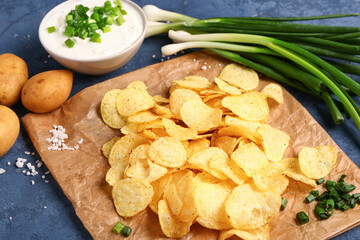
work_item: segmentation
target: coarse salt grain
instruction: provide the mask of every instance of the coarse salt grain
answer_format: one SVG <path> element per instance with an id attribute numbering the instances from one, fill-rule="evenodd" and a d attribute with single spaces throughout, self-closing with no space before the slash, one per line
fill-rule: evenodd
<path id="1" fill-rule="evenodd" d="M 202 70 L 206 70 L 208 68 L 206 66 L 202 66 L 201 68 Z"/>
<path id="2" fill-rule="evenodd" d="M 50 129 L 49 132 L 50 132 L 52 136 L 50 138 L 46 138 L 46 141 L 52 144 L 50 145 L 52 146 L 48 146 L 47 150 L 55 150 L 60 151 L 69 150 L 73 151 L 78 149 L 80 147 L 77 145 L 74 147 L 70 147 L 65 144 L 65 140 L 68 139 L 68 135 L 65 133 L 66 131 L 64 127 L 60 125 L 53 125 L 53 129 Z M 78 142 L 80 141 L 82 144 L 83 140 L 84 139 L 80 139 Z"/>
<path id="3" fill-rule="evenodd" d="M 1 168 L 0 169 L 0 175 L 5 173 L 7 171 L 5 169 Z"/>
<path id="4" fill-rule="evenodd" d="M 31 184 L 34 185 L 35 183 L 35 181 L 33 180 L 31 180 Z"/>
<path id="5" fill-rule="evenodd" d="M 155 58 L 156 57 L 155 53 L 153 56 L 152 54 L 152 58 Z"/>
<path id="6" fill-rule="evenodd" d="M 27 155 L 30 155 L 32 153 L 28 151 L 23 152 Z"/>
<path id="7" fill-rule="evenodd" d="M 28 160 L 24 158 L 19 158 L 21 157 L 17 158 L 17 160 L 15 164 L 17 168 L 21 168 L 25 165 L 23 164 Z"/>
<path id="8" fill-rule="evenodd" d="M 49 183 L 49 181 L 47 180 L 45 180 L 45 183 Z"/>
<path id="9" fill-rule="evenodd" d="M 11 165 L 11 162 L 9 161 L 8 160 L 7 165 Z"/>

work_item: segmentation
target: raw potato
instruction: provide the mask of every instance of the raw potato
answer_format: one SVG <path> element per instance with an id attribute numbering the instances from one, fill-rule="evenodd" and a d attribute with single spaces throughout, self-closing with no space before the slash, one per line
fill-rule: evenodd
<path id="1" fill-rule="evenodd" d="M 24 85 L 28 79 L 28 70 L 26 62 L 22 59 L 13 54 L 6 53 L 1 55 L 0 56 L 0 105 L 11 106 L 15 104 L 20 98 L 21 90 Z"/>
<path id="2" fill-rule="evenodd" d="M 15 142 L 18 136 L 20 128 L 20 125 L 19 120 L 16 114 L 9 108 L 5 106 L 1 105 L 0 106 L 0 157 L 4 155 L 11 148 Z"/>
<path id="3" fill-rule="evenodd" d="M 23 105 L 29 110 L 33 112 L 39 113 L 43 113 L 48 112 L 57 108 L 64 103 L 70 94 L 72 88 L 73 80 L 73 75 L 71 71 L 67 70 L 53 70 L 49 71 L 43 72 L 34 76 L 27 81 L 22 90 L 21 97 Z"/>

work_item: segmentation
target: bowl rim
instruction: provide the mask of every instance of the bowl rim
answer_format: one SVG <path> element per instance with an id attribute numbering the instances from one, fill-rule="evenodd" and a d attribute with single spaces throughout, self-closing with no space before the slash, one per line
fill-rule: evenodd
<path id="1" fill-rule="evenodd" d="M 60 58 L 64 60 L 85 63 L 91 63 L 110 60 L 116 58 L 120 55 L 127 52 L 131 51 L 133 47 L 137 45 L 142 42 L 145 38 L 146 33 L 147 29 L 147 20 L 145 12 L 135 3 L 129 0 L 120 0 L 126 2 L 134 7 L 138 11 L 141 16 L 142 20 L 144 24 L 143 26 L 143 30 L 140 36 L 126 48 L 118 52 L 115 52 L 109 55 L 101 56 L 91 59 L 78 59 L 69 57 L 53 51 L 46 45 L 43 34 L 46 32 L 41 29 L 45 27 L 45 19 L 49 17 L 54 13 L 63 7 L 69 4 L 79 4 L 84 3 L 85 5 L 87 0 L 69 0 L 59 4 L 50 10 L 43 18 L 39 26 L 38 33 L 39 39 L 41 44 L 50 55 L 54 55 L 58 58 Z"/>

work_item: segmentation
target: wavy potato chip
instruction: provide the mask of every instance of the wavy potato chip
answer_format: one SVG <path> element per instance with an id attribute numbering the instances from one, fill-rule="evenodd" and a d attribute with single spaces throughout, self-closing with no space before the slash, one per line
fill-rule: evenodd
<path id="1" fill-rule="evenodd" d="M 169 105 L 162 106 L 158 105 L 155 105 L 154 109 L 156 114 L 158 114 L 160 118 L 174 118 L 174 116 L 172 112 L 170 110 Z"/>
<path id="2" fill-rule="evenodd" d="M 257 73 L 253 69 L 249 68 L 233 63 L 229 64 L 223 69 L 218 77 L 228 83 L 232 85 L 240 88 L 246 91 L 250 91 L 255 89 L 258 86 L 259 82 L 259 78 Z"/>
<path id="3" fill-rule="evenodd" d="M 209 81 L 207 78 L 199 76 L 194 75 L 192 76 L 188 76 L 181 80 L 174 81 L 175 84 L 184 88 L 196 90 L 200 90 L 210 88 L 213 86 Z"/>
<path id="4" fill-rule="evenodd" d="M 193 222 L 197 216 L 197 211 L 195 203 L 194 188 L 194 173 L 190 170 L 186 170 L 184 175 L 177 181 L 176 185 L 179 196 L 181 200 L 182 198 L 183 206 L 180 212 L 177 216 L 178 219 L 184 222 Z"/>
<path id="5" fill-rule="evenodd" d="M 186 222 L 186 223 L 179 220 L 174 216 L 169 208 L 168 203 L 164 200 L 160 200 L 158 204 L 158 213 L 159 221 L 162 231 L 166 237 L 173 238 L 179 238 L 184 236 L 188 233 L 190 232 L 190 227 L 192 224 L 192 222 Z"/>
<path id="6" fill-rule="evenodd" d="M 221 149 L 228 155 L 231 155 L 235 148 L 237 143 L 237 138 L 233 137 L 225 136 L 216 136 L 218 137 L 213 137 L 211 140 L 211 146 L 220 148 Z M 213 136 L 215 136 L 214 134 Z"/>
<path id="7" fill-rule="evenodd" d="M 269 224 L 267 224 L 259 228 L 251 230 L 244 230 L 234 229 L 226 230 L 222 230 L 219 235 L 218 240 L 225 240 L 235 235 L 236 236 L 244 240 L 270 240 L 270 229 Z"/>
<path id="8" fill-rule="evenodd" d="M 204 149 L 192 155 L 188 160 L 188 162 L 192 167 L 200 169 L 206 171 L 217 178 L 224 180 L 228 177 L 222 173 L 218 170 L 210 167 L 209 163 L 213 157 L 222 158 L 226 159 L 228 157 L 224 151 L 222 149 L 214 147 L 210 147 L 205 149 Z"/>
<path id="9" fill-rule="evenodd" d="M 185 164 L 187 158 L 187 154 L 185 149 L 182 143 L 177 139 L 173 137 L 161 137 L 153 142 L 150 147 L 149 151 L 149 155 L 150 159 L 154 162 L 165 167 L 179 167 Z"/>
<path id="10" fill-rule="evenodd" d="M 225 203 L 225 210 L 229 217 L 231 224 L 233 228 L 240 229 L 249 230 L 258 228 L 263 226 L 268 223 L 277 216 L 280 210 L 281 202 L 281 198 L 280 194 L 269 191 L 258 191 L 254 185 L 250 184 L 244 184 L 234 188 L 228 197 Z"/>
<path id="11" fill-rule="evenodd" d="M 234 113 L 241 118 L 245 120 L 252 121 L 266 121 L 268 117 L 269 113 L 269 109 L 267 101 L 265 96 L 258 92 L 250 92 L 235 96 L 230 96 L 223 98 L 222 103 L 223 107 L 230 109 Z"/>
<path id="12" fill-rule="evenodd" d="M 111 149 L 108 160 L 110 165 L 111 166 L 115 165 L 117 161 L 121 161 L 128 155 L 129 155 L 132 150 L 136 147 L 142 144 L 147 142 L 149 140 L 142 134 L 134 133 L 130 133 L 122 137 L 117 141 L 115 143 Z"/>
<path id="13" fill-rule="evenodd" d="M 125 117 L 120 114 L 117 110 L 117 98 L 118 94 L 123 90 L 118 89 L 114 89 L 109 91 L 104 95 L 104 96 L 101 102 L 100 110 L 101 112 L 101 116 L 106 125 L 107 125 L 112 128 L 119 129 L 125 125 Z"/>
<path id="14" fill-rule="evenodd" d="M 195 190 L 195 202 L 198 214 L 197 222 L 203 226 L 211 229 L 215 229 L 219 230 L 231 228 L 231 224 L 225 211 L 225 202 L 228 196 L 231 192 L 231 188 L 226 188 L 224 185 L 202 182 L 196 185 Z"/>
<path id="15" fill-rule="evenodd" d="M 160 95 L 156 95 L 154 96 L 153 97 L 154 101 L 158 104 L 167 104 L 169 103 L 169 99 L 166 98 Z"/>
<path id="16" fill-rule="evenodd" d="M 162 123 L 166 130 L 169 136 L 174 137 L 180 140 L 186 140 L 193 139 L 198 137 L 196 129 L 186 128 L 176 124 L 175 122 L 169 119 L 162 119 Z"/>
<path id="17" fill-rule="evenodd" d="M 177 119 L 181 119 L 180 110 L 182 106 L 185 102 L 193 99 L 197 99 L 201 100 L 200 96 L 198 94 L 191 90 L 187 89 L 175 89 L 171 94 L 169 99 L 169 103 L 170 109 L 172 113 Z"/>
<path id="18" fill-rule="evenodd" d="M 125 135 L 131 133 L 141 133 L 147 129 L 162 128 L 163 128 L 162 122 L 161 119 L 157 119 L 150 122 L 138 123 L 129 123 L 125 125 L 125 126 L 121 128 L 121 133 Z"/>
<path id="19" fill-rule="evenodd" d="M 114 200 L 114 204 L 117 212 L 120 216 L 125 217 L 131 217 L 137 214 L 146 208 L 151 201 L 153 194 L 153 189 L 151 185 L 145 180 L 137 178 L 126 178 L 118 181 L 114 186 L 112 190 L 112 196 Z"/>
<path id="20" fill-rule="evenodd" d="M 316 181 L 313 179 L 309 178 L 303 174 L 303 173 L 300 168 L 298 158 L 287 158 L 282 161 L 284 165 L 284 169 L 283 173 L 289 177 L 295 180 L 302 182 L 315 188 L 317 187 Z"/>
<path id="21" fill-rule="evenodd" d="M 147 92 L 147 87 L 144 82 L 140 81 L 134 81 L 130 83 L 129 84 L 127 87 L 127 88 L 131 88 L 139 90 L 146 92 Z"/>
<path id="22" fill-rule="evenodd" d="M 203 103 L 201 99 L 193 99 L 185 102 L 181 107 L 180 112 L 181 118 L 187 126 L 200 132 L 205 132 L 213 128 L 217 127 L 221 124 L 222 112 L 220 109 L 212 108 Z"/>
<path id="23" fill-rule="evenodd" d="M 274 100 L 278 103 L 280 104 L 283 103 L 284 99 L 283 96 L 283 92 L 281 86 L 277 84 L 271 83 L 269 84 L 267 84 L 261 91 L 261 93 L 265 95 L 265 96 Z"/>
<path id="24" fill-rule="evenodd" d="M 262 142 L 265 152 L 266 155 L 269 160 L 273 162 L 276 162 L 280 161 L 283 157 L 285 152 L 289 145 L 290 140 L 290 136 L 284 132 L 280 130 L 274 128 L 267 124 L 264 124 L 259 127 L 258 132 L 261 137 L 262 137 Z"/>
<path id="25" fill-rule="evenodd" d="M 109 158 L 110 153 L 111 149 L 115 143 L 116 141 L 120 139 L 120 137 L 115 137 L 113 138 L 109 141 L 104 144 L 103 145 L 101 149 L 103 154 L 106 158 Z"/>
<path id="26" fill-rule="evenodd" d="M 220 89 L 226 93 L 233 95 L 241 95 L 243 91 L 238 88 L 230 85 L 224 81 L 219 78 L 215 77 L 214 82 L 215 80 L 215 82 L 219 88 Z"/>
<path id="27" fill-rule="evenodd" d="M 119 180 L 124 178 L 124 174 L 125 170 L 129 163 L 129 158 L 127 155 L 126 157 L 121 160 L 122 161 L 117 161 L 115 165 L 114 165 L 107 171 L 105 179 L 106 181 L 110 186 L 114 186 Z"/>
<path id="28" fill-rule="evenodd" d="M 249 129 L 243 126 L 239 125 L 235 125 L 226 127 L 220 129 L 217 134 L 220 136 L 224 136 L 241 137 L 251 140 L 251 141 L 256 143 L 260 143 L 261 141 L 260 135 L 256 132 L 253 132 Z"/>
<path id="29" fill-rule="evenodd" d="M 120 115 L 127 116 L 133 115 L 136 113 L 147 110 L 155 106 L 155 103 L 151 95 L 149 95 L 147 91 L 140 90 L 135 88 L 127 88 L 125 89 L 120 91 L 117 96 L 116 104 L 118 112 Z"/>
<path id="30" fill-rule="evenodd" d="M 159 118 L 159 116 L 155 114 L 148 110 L 146 111 L 138 112 L 130 116 L 129 116 L 127 120 L 130 122 L 139 123 L 145 123 L 153 121 Z"/>
<path id="31" fill-rule="evenodd" d="M 252 177 L 253 173 L 257 170 L 266 167 L 268 163 L 268 161 L 264 153 L 252 142 L 246 141 L 244 141 L 239 143 L 238 149 L 237 149 L 232 153 L 231 158 L 238 166 L 242 168 L 248 177 Z"/>
<path id="32" fill-rule="evenodd" d="M 178 215 L 180 212 L 184 204 L 177 191 L 176 184 L 172 179 L 172 182 L 168 183 L 164 191 L 164 199 L 167 201 L 169 208 L 171 211 L 173 215 Z"/>
<path id="33" fill-rule="evenodd" d="M 300 168 L 302 173 L 306 176 L 313 179 L 317 179 L 322 178 L 328 175 L 333 167 L 336 161 L 337 156 L 335 147 L 331 146 L 321 146 L 313 148 L 309 147 L 303 147 L 300 151 L 298 155 L 299 163 Z"/>

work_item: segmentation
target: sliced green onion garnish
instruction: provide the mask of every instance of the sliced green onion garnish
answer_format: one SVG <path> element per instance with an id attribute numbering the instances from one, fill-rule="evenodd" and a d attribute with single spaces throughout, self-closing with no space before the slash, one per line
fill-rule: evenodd
<path id="1" fill-rule="evenodd" d="M 342 200 L 338 201 L 335 203 L 335 209 L 339 209 L 345 205 L 345 202 Z"/>
<path id="2" fill-rule="evenodd" d="M 343 192 L 344 193 L 348 193 L 354 190 L 355 189 L 357 188 L 354 185 L 350 184 L 350 185 L 344 182 L 338 182 L 336 185 L 336 190 L 339 191 Z"/>
<path id="3" fill-rule="evenodd" d="M 120 234 L 123 230 L 125 227 L 125 225 L 121 222 L 119 221 L 113 228 L 112 230 L 117 234 Z"/>
<path id="4" fill-rule="evenodd" d="M 351 196 L 356 199 L 360 198 L 360 193 L 356 193 Z"/>
<path id="5" fill-rule="evenodd" d="M 281 210 L 284 210 L 286 207 L 288 202 L 286 198 L 284 197 L 282 197 L 281 206 Z"/>
<path id="6" fill-rule="evenodd" d="M 347 211 L 350 207 L 349 205 L 345 205 L 339 208 L 341 209 L 339 210 L 343 211 Z"/>
<path id="7" fill-rule="evenodd" d="M 112 7 L 111 2 L 109 1 L 105 1 L 104 5 L 104 9 L 106 13 L 107 12 L 111 11 Z"/>
<path id="8" fill-rule="evenodd" d="M 351 198 L 348 204 L 350 208 L 354 208 L 356 204 L 356 199 L 355 198 Z"/>
<path id="9" fill-rule="evenodd" d="M 65 45 L 69 48 L 72 48 L 74 46 L 74 42 L 69 38 L 65 41 Z"/>
<path id="10" fill-rule="evenodd" d="M 122 235 L 126 237 L 130 236 L 130 235 L 132 231 L 132 229 L 130 227 L 126 226 L 125 226 L 121 233 Z"/>
<path id="11" fill-rule="evenodd" d="M 314 201 L 315 199 L 314 195 L 310 194 L 309 194 L 305 199 L 307 203 L 310 203 Z"/>
<path id="12" fill-rule="evenodd" d="M 102 28 L 103 33 L 111 32 L 111 27 L 110 26 L 106 26 Z"/>
<path id="13" fill-rule="evenodd" d="M 336 182 L 335 181 L 327 180 L 325 186 L 328 187 L 335 187 L 336 186 Z"/>
<path id="14" fill-rule="evenodd" d="M 52 26 L 47 28 L 48 33 L 52 33 L 56 31 L 56 30 L 55 26 Z"/>
<path id="15" fill-rule="evenodd" d="M 341 175 L 340 180 L 339 178 L 339 182 L 344 182 L 344 180 L 346 176 L 347 175 Z"/>
<path id="16" fill-rule="evenodd" d="M 65 34 L 67 37 L 71 37 L 75 35 L 75 28 L 71 26 L 68 25 L 65 29 Z"/>
<path id="17" fill-rule="evenodd" d="M 339 196 L 344 200 L 349 201 L 352 197 L 352 195 L 348 193 L 344 193 Z"/>
<path id="18" fill-rule="evenodd" d="M 107 16 L 105 23 L 108 25 L 112 25 L 114 21 L 114 18 L 110 16 L 108 18 Z"/>
<path id="19" fill-rule="evenodd" d="M 94 32 L 91 38 L 90 37 L 90 41 L 98 43 L 102 43 L 101 42 L 100 34 L 99 34 L 95 32 Z"/>
<path id="20" fill-rule="evenodd" d="M 316 197 L 319 195 L 319 191 L 317 190 L 313 190 L 312 189 L 311 194 Z"/>
<path id="21" fill-rule="evenodd" d="M 301 225 L 305 224 L 309 222 L 309 218 L 305 212 L 301 211 L 302 212 L 298 212 L 296 216 L 296 218 L 299 224 Z"/>
<path id="22" fill-rule="evenodd" d="M 324 178 L 319 178 L 321 179 L 316 180 L 316 184 L 318 185 L 322 184 L 325 180 Z"/>
<path id="23" fill-rule="evenodd" d="M 121 15 L 117 17 L 116 20 L 117 23 L 120 27 L 125 21 L 125 20 L 122 15 Z"/>

